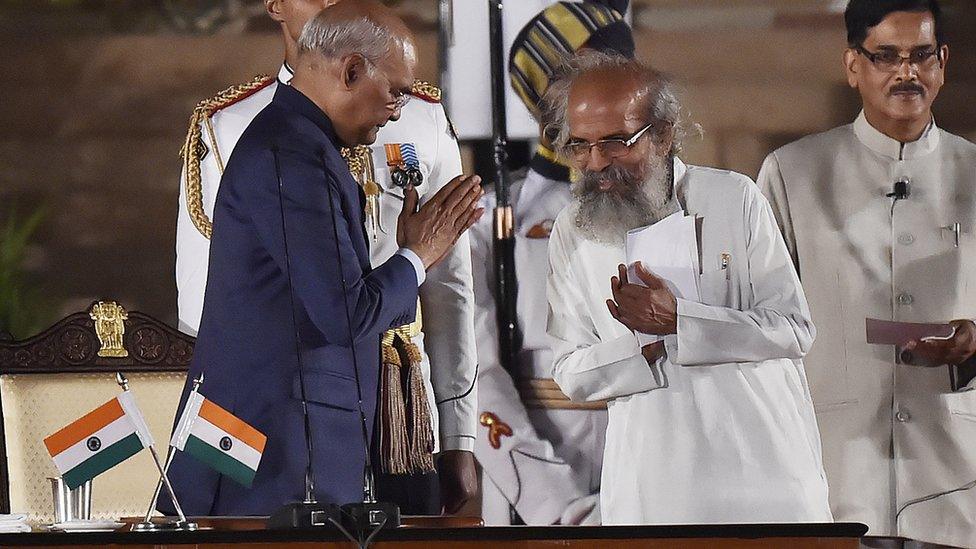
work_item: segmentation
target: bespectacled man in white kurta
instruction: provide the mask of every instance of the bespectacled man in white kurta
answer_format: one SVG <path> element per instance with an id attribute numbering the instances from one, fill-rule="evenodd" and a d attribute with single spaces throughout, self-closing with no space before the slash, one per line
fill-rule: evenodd
<path id="1" fill-rule="evenodd" d="M 549 332 L 554 340 L 554 377 L 564 392 L 575 400 L 607 399 L 609 417 L 601 489 L 603 524 L 822 522 L 831 520 L 813 408 L 800 360 L 816 335 L 801 287 L 766 200 L 748 177 L 726 171 L 686 165 L 674 156 L 679 106 L 668 82 L 638 62 L 596 53 L 583 53 L 547 93 L 547 122 L 558 132 L 557 147 L 580 173 L 574 185 L 575 201 L 557 217 L 550 241 Z M 624 241 L 627 230 L 652 224 L 678 210 L 701 219 L 701 302 L 676 299 L 660 278 L 638 266 L 644 287 L 626 279 Z M 662 342 L 640 347 L 634 331 L 666 336 Z"/>
<path id="2" fill-rule="evenodd" d="M 843 56 L 849 83 L 861 94 L 863 110 L 853 123 L 802 139 L 771 153 L 760 171 L 759 183 L 770 201 L 807 293 L 820 336 L 805 361 L 821 431 L 833 513 L 838 520 L 865 522 L 872 537 L 902 538 L 953 546 L 976 547 L 976 429 L 976 392 L 955 366 L 970 360 L 976 347 L 976 327 L 970 319 L 976 312 L 976 145 L 936 127 L 930 108 L 942 85 L 949 51 L 941 34 L 939 6 L 934 0 L 853 0 L 846 13 L 849 46 Z M 955 319 L 956 335 L 947 342 L 910 342 L 905 350 L 866 344 L 865 317 L 914 322 L 945 322 Z M 866 539 L 868 547 L 902 547 L 902 539 Z M 893 186 L 902 181 L 899 194 Z"/>

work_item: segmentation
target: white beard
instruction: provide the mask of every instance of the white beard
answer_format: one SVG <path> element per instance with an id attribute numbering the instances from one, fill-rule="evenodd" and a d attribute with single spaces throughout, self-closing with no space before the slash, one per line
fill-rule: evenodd
<path id="1" fill-rule="evenodd" d="M 671 156 L 662 157 L 653 156 L 649 159 L 648 174 L 644 181 L 635 184 L 627 182 L 634 177 L 622 168 L 611 167 L 599 174 L 584 174 L 581 179 L 573 183 L 572 190 L 577 202 L 575 224 L 585 239 L 605 245 L 620 247 L 624 245 L 627 232 L 633 229 L 650 225 L 678 210 L 678 205 L 673 196 L 672 187 L 673 166 Z M 598 180 L 608 178 L 623 183 L 616 188 L 626 188 L 623 193 L 613 190 L 604 192 L 596 189 Z"/>

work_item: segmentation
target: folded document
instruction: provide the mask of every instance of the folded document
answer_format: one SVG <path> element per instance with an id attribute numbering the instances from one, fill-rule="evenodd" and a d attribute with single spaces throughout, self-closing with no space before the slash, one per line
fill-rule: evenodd
<path id="1" fill-rule="evenodd" d="M 626 240 L 626 259 L 628 267 L 628 279 L 631 283 L 643 285 L 636 273 L 636 262 L 640 261 L 646 270 L 665 280 L 675 297 L 700 303 L 699 275 L 700 269 L 695 216 L 686 216 L 683 211 L 679 211 L 649 226 L 629 231 Z M 641 346 L 661 340 L 662 336 L 641 333 L 636 334 Z"/>

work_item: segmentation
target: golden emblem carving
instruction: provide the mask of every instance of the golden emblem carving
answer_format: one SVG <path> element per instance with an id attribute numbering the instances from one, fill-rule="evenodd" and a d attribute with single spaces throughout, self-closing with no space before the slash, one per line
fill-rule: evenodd
<path id="1" fill-rule="evenodd" d="M 127 314 L 123 307 L 113 301 L 100 301 L 92 305 L 90 312 L 90 317 L 94 322 L 96 334 L 101 344 L 101 348 L 98 352 L 98 357 L 127 357 L 128 355 L 123 343 L 124 327 L 124 321 L 128 319 Z"/>

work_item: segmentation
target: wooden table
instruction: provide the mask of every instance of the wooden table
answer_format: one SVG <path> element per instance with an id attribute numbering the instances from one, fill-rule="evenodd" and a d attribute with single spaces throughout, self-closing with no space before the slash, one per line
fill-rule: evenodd
<path id="1" fill-rule="evenodd" d="M 593 549 L 597 548 L 630 549 L 857 549 L 859 537 L 867 531 L 867 526 L 857 523 L 744 525 L 618 526 L 590 527 L 559 526 L 537 527 L 524 526 L 498 527 L 469 526 L 480 519 L 404 517 L 404 527 L 379 533 L 371 547 L 378 549 L 493 549 L 503 547 L 523 549 Z M 128 548 L 188 549 L 193 548 L 219 549 L 228 548 L 346 549 L 356 546 L 335 529 L 269 530 L 263 528 L 264 518 L 199 518 L 201 529 L 194 532 L 130 532 L 128 526 L 111 533 L 73 533 L 39 532 L 24 534 L 0 534 L 0 547 L 97 547 L 124 546 Z"/>

